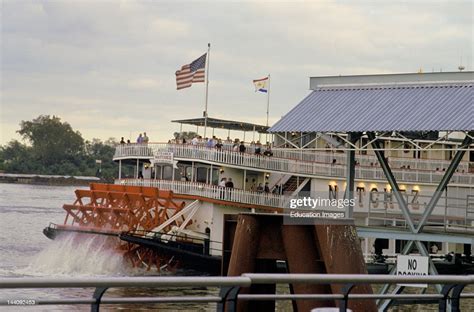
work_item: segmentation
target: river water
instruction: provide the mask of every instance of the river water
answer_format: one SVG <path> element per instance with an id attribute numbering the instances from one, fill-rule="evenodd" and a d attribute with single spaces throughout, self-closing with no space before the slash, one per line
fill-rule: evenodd
<path id="1" fill-rule="evenodd" d="M 66 203 L 73 203 L 75 197 L 74 190 L 82 187 L 58 186 L 47 186 L 16 184 L 0 184 L 0 277 L 62 277 L 129 276 L 158 275 L 158 272 L 147 272 L 143 269 L 132 269 L 123 261 L 122 256 L 109 251 L 100 237 L 81 239 L 81 244 L 77 243 L 76 237 L 70 236 L 52 241 L 42 234 L 42 230 L 51 222 L 59 224 L 64 223 L 65 213 L 61 206 Z M 34 289 L 20 290 L 0 290 L 0 300 L 29 299 L 51 299 L 84 297 L 90 299 L 94 289 L 54 289 L 50 290 Z M 217 289 L 196 288 L 146 289 L 111 289 L 104 295 L 108 297 L 139 296 L 143 294 L 157 296 L 172 296 L 217 294 Z M 143 305 L 112 305 L 106 306 L 100 311 L 143 311 L 148 310 L 173 311 L 208 311 L 215 310 L 215 304 L 173 304 Z M 90 306 L 85 305 L 67 306 L 43 306 L 37 305 L 28 307 L 14 306 L 0 306 L 0 311 L 90 311 Z"/>
<path id="2" fill-rule="evenodd" d="M 74 202 L 74 190 L 82 187 L 66 187 L 13 184 L 0 184 L 0 277 L 60 277 L 131 276 L 158 275 L 158 272 L 147 272 L 142 269 L 132 269 L 123 261 L 122 256 L 114 253 L 106 248 L 103 240 L 97 237 L 84 239 L 78 244 L 74 235 L 51 241 L 42 234 L 42 230 L 51 222 L 60 224 L 64 222 L 65 212 L 62 208 L 62 204 Z M 90 298 L 94 289 L 54 289 L 50 290 L 36 289 L 20 290 L 0 290 L 0 300 L 29 299 Z M 115 297 L 149 295 L 156 296 L 211 295 L 217 295 L 218 291 L 216 288 L 207 289 L 199 288 L 148 289 L 111 289 L 106 293 L 105 297 Z M 215 304 L 177 304 L 108 305 L 100 311 L 215 311 Z M 65 306 L 0 306 L 0 311 L 90 311 L 90 307 L 85 305 Z M 393 311 L 436 311 L 436 305 L 422 305 L 407 307 L 395 307 Z M 286 311 L 290 304 L 279 302 L 276 310 Z M 473 311 L 471 302 L 464 301 L 463 306 Z M 279 287 L 279 292 L 286 292 L 287 287 Z M 471 286 L 469 291 L 474 291 Z"/>

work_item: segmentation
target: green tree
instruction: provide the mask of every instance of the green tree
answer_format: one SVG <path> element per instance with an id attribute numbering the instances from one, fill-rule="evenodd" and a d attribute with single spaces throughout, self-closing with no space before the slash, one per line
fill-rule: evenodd
<path id="1" fill-rule="evenodd" d="M 176 139 L 186 139 L 186 141 L 190 141 L 191 140 L 195 137 L 198 136 L 198 133 L 191 131 L 187 132 L 185 131 L 183 132 L 176 132 L 173 134 Z"/>
<path id="2" fill-rule="evenodd" d="M 64 161 L 77 162 L 84 150 L 84 141 L 81 135 L 78 131 L 74 131 L 70 125 L 66 122 L 61 122 L 60 117 L 45 115 L 41 115 L 31 121 L 21 121 L 19 133 L 26 140 L 32 144 L 33 154 L 37 161 L 46 166 L 56 165 Z"/>
<path id="3" fill-rule="evenodd" d="M 60 118 L 41 115 L 31 121 L 21 121 L 19 133 L 32 145 L 27 145 L 14 140 L 4 146 L 0 146 L 0 170 L 13 173 L 26 173 L 72 175 L 97 176 L 111 183 L 118 173 L 117 165 L 112 161 L 116 146 L 119 142 L 114 138 L 110 138 L 103 142 L 98 139 L 85 142 L 80 133 L 76 131 L 66 122 L 61 122 Z M 96 161 L 100 160 L 100 164 Z"/>
<path id="4" fill-rule="evenodd" d="M 36 169 L 35 166 L 36 165 L 32 160 L 31 156 L 33 152 L 32 148 L 23 144 L 16 140 L 13 140 L 0 148 L 0 170 L 4 170 L 13 173 L 21 173 Z"/>

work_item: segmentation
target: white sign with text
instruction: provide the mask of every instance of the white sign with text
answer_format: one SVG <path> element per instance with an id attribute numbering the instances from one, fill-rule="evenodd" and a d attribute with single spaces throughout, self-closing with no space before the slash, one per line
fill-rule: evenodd
<path id="1" fill-rule="evenodd" d="M 172 152 L 155 152 L 153 160 L 153 163 L 160 164 L 173 164 L 173 156 L 174 156 Z"/>
<path id="2" fill-rule="evenodd" d="M 402 276 L 427 276 L 428 272 L 429 262 L 428 257 L 421 256 L 403 255 L 397 255 L 397 275 Z M 427 288 L 427 284 L 399 284 L 400 286 L 421 287 Z"/>

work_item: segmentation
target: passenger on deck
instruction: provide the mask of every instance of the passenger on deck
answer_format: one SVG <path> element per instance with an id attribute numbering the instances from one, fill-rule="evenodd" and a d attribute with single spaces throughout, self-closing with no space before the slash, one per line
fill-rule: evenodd
<path id="1" fill-rule="evenodd" d="M 143 137 L 142 141 L 144 144 L 148 144 L 149 140 L 149 138 L 146 133 L 145 131 Z"/>
<path id="2" fill-rule="evenodd" d="M 273 156 L 273 151 L 272 153 L 271 146 L 269 145 L 267 145 L 265 152 L 264 150 L 264 155 L 267 156 Z"/>
<path id="3" fill-rule="evenodd" d="M 233 147 L 233 151 L 237 152 L 239 149 L 239 139 L 236 138 L 234 141 Z"/>
<path id="4" fill-rule="evenodd" d="M 195 146 L 198 145 L 199 141 L 199 140 L 198 136 L 196 136 L 191 140 L 191 144 Z"/>
<path id="5" fill-rule="evenodd" d="M 266 193 L 270 193 L 269 183 L 267 182 L 266 181 L 264 188 L 264 192 Z"/>
<path id="6" fill-rule="evenodd" d="M 239 151 L 240 153 L 244 153 L 246 152 L 246 148 L 244 144 L 244 141 L 242 141 L 240 142 Z"/>
<path id="7" fill-rule="evenodd" d="M 121 137 L 120 144 L 125 144 L 125 142 L 124 137 Z"/>
<path id="8" fill-rule="evenodd" d="M 219 183 L 218 186 L 221 188 L 220 193 L 220 198 L 223 199 L 225 198 L 225 192 L 224 188 L 226 187 L 227 179 L 226 177 L 223 177 Z"/>
<path id="9" fill-rule="evenodd" d="M 230 188 L 234 188 L 234 185 L 232 181 L 232 178 L 228 178 L 227 182 L 225 183 L 225 187 Z"/>
<path id="10" fill-rule="evenodd" d="M 217 144 L 216 142 L 215 147 L 217 150 L 221 150 L 223 145 L 221 139 L 218 139 Z"/>
<path id="11" fill-rule="evenodd" d="M 257 189 L 256 180 L 254 179 L 252 179 L 252 184 L 250 188 L 250 191 L 255 192 Z"/>
<path id="12" fill-rule="evenodd" d="M 226 187 L 227 178 L 225 177 L 223 177 L 219 183 L 219 185 L 217 186 L 222 187 Z"/>
<path id="13" fill-rule="evenodd" d="M 136 143 L 140 144 L 143 143 L 143 137 L 141 132 L 137 138 Z"/>
<path id="14" fill-rule="evenodd" d="M 214 144 L 215 145 L 212 137 L 211 139 L 207 139 L 206 143 L 206 147 L 211 148 L 213 148 Z"/>
<path id="15" fill-rule="evenodd" d="M 259 183 L 256 189 L 257 192 L 262 193 L 264 192 L 264 188 L 262 184 L 263 183 Z"/>
<path id="16" fill-rule="evenodd" d="M 255 154 L 257 155 L 261 155 L 261 151 L 262 145 L 260 142 L 261 141 L 257 141 L 257 143 L 255 145 Z"/>

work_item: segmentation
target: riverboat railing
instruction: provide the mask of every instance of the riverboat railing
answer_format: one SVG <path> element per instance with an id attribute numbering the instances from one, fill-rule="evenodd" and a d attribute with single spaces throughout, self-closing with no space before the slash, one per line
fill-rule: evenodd
<path id="1" fill-rule="evenodd" d="M 345 164 L 346 160 L 345 154 L 341 151 L 334 150 L 306 149 L 272 148 L 273 157 L 300 161 L 330 164 L 334 163 L 341 164 Z M 160 143 L 138 144 L 133 143 L 131 144 L 123 144 L 116 147 L 114 158 L 131 157 L 153 157 L 155 151 L 165 149 L 177 147 L 185 147 L 197 149 L 211 149 L 202 144 L 198 145 L 166 143 Z M 392 168 L 396 168 L 410 170 L 442 171 L 448 168 L 450 161 L 437 159 L 415 159 L 406 157 L 389 157 L 389 162 Z M 375 155 L 356 155 L 356 160 L 360 166 L 372 167 L 373 166 L 378 166 L 378 162 Z M 470 162 L 462 161 L 458 167 L 458 173 L 468 173 L 470 169 Z M 220 151 L 239 153 L 233 150 L 233 144 L 224 144 Z M 246 150 L 246 154 L 255 155 L 255 146 L 247 145 Z M 266 148 L 261 147 L 261 155 Z"/>
<path id="2" fill-rule="evenodd" d="M 291 211 L 289 203 L 294 196 L 255 192 L 232 188 L 225 188 L 214 185 L 197 182 L 145 179 L 116 179 L 115 184 L 147 186 L 170 190 L 177 194 L 188 195 L 230 202 L 246 204 L 257 207 L 272 207 L 282 209 L 287 212 Z M 435 226 L 440 230 L 447 232 L 454 230 L 459 231 L 472 231 L 474 227 L 474 214 L 467 214 L 470 205 L 469 199 L 450 196 L 442 196 L 440 200 L 428 221 L 428 225 Z M 392 193 L 382 192 L 369 192 L 366 196 L 370 196 L 367 209 L 360 209 L 357 201 L 353 211 L 366 213 L 368 222 L 380 225 L 395 227 L 407 227 L 403 215 Z M 407 203 L 411 213 L 414 217 L 422 215 L 426 207 L 426 203 L 429 197 L 415 194 L 403 194 L 404 198 Z"/>
<path id="3" fill-rule="evenodd" d="M 467 198 L 462 198 L 444 195 L 439 200 L 427 224 L 429 226 L 434 226 L 439 231 L 449 232 L 450 231 L 474 231 L 474 214 L 469 214 L 470 204 L 474 197 L 468 195 Z M 406 220 L 405 220 L 399 207 L 392 193 L 372 191 L 366 196 L 369 196 L 367 216 L 367 226 L 373 225 L 394 226 L 395 223 L 399 226 L 407 228 Z M 410 194 L 406 193 L 402 195 L 412 216 L 416 218 L 422 215 L 431 197 L 426 195 L 420 195 L 416 193 Z M 357 203 L 354 210 L 357 211 Z"/>
<path id="4" fill-rule="evenodd" d="M 341 177 L 345 177 L 345 159 L 343 155 L 337 155 L 323 153 L 317 157 L 321 157 L 316 161 L 307 161 L 277 157 L 275 151 L 273 156 L 267 156 L 257 155 L 250 153 L 241 153 L 228 150 L 220 150 L 200 146 L 173 144 L 137 144 L 121 145 L 117 147 L 114 158 L 114 160 L 134 157 L 139 158 L 150 159 L 158 152 L 173 152 L 174 158 L 181 159 L 192 159 L 216 163 L 276 172 L 280 172 L 311 177 L 316 176 Z M 443 177 L 444 171 L 422 170 L 416 170 L 406 167 L 403 169 L 392 169 L 395 178 L 400 181 L 426 183 L 439 183 Z M 356 178 L 370 180 L 385 180 L 385 176 L 381 168 L 376 166 L 377 162 L 373 161 L 370 166 L 357 165 L 355 169 Z M 470 185 L 474 185 L 474 174 L 462 173 L 455 173 L 450 182 L 457 184 Z"/>
<path id="5" fill-rule="evenodd" d="M 164 180 L 140 179 L 120 179 L 115 181 L 116 184 L 147 186 L 156 187 L 160 189 L 172 190 L 174 193 L 179 194 L 190 195 L 231 202 L 242 203 L 256 206 L 260 206 L 280 208 L 289 208 L 289 202 L 292 197 L 288 196 L 269 193 L 265 193 L 253 192 L 240 189 L 230 188 L 225 188 L 214 185 L 196 182 Z"/>
<path id="6" fill-rule="evenodd" d="M 188 276 L 142 277 L 118 277 L 72 278 L 0 278 L 0 289 L 11 289 L 95 288 L 91 298 L 73 296 L 58 299 L 38 298 L 25 298 L 24 292 L 19 292 L 15 297 L 7 298 L 3 295 L 0 301 L 0 306 L 74 305 L 90 305 L 92 311 L 98 311 L 104 305 L 110 305 L 130 303 L 135 304 L 149 304 L 172 303 L 185 305 L 192 303 L 216 303 L 216 311 L 236 311 L 238 302 L 269 300 L 273 301 L 290 300 L 333 300 L 338 302 L 339 311 L 346 311 L 349 302 L 355 300 L 394 300 L 401 304 L 405 301 L 420 303 L 437 303 L 439 311 L 460 311 L 461 300 L 474 298 L 474 293 L 463 293 L 466 286 L 474 284 L 474 275 L 454 276 L 415 276 L 330 274 L 256 274 L 252 273 L 231 277 Z M 240 294 L 241 288 L 261 284 L 295 284 L 335 284 L 344 285 L 340 294 Z M 159 288 L 184 287 L 197 287 L 201 289 L 205 287 L 216 287 L 220 289 L 219 294 L 172 296 L 110 297 L 105 295 L 109 288 L 134 288 L 136 287 Z M 372 285 L 379 284 L 402 284 L 439 284 L 444 286 L 439 294 L 420 293 L 416 294 L 352 294 L 353 285 L 366 284 Z"/>

